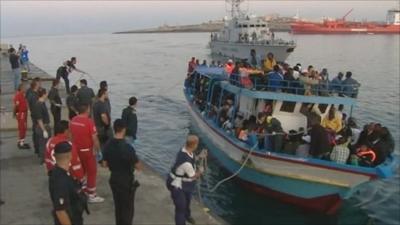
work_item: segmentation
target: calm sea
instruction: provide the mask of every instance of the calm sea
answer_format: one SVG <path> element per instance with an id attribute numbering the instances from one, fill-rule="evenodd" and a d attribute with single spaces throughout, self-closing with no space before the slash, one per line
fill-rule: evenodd
<path id="1" fill-rule="evenodd" d="M 133 95 L 139 98 L 138 108 L 139 120 L 139 143 L 138 150 L 140 157 L 161 174 L 166 175 L 177 152 L 183 144 L 185 136 L 191 129 L 191 121 L 185 105 L 182 89 L 188 59 L 193 56 L 211 61 L 207 45 L 209 34 L 205 33 L 194 34 L 153 34 L 119 35 L 106 34 L 12 38 L 1 40 L 16 45 L 23 43 L 29 48 L 31 61 L 52 75 L 63 61 L 73 56 L 78 58 L 78 68 L 88 72 L 91 76 L 85 76 L 91 86 L 97 89 L 98 81 L 105 80 L 109 82 L 113 118 L 119 117 L 122 108 L 127 105 L 127 99 Z M 375 121 L 387 126 L 396 140 L 396 148 L 398 153 L 400 131 L 399 66 L 399 35 L 334 35 L 292 36 L 280 34 L 297 41 L 298 47 L 287 60 L 291 65 L 299 62 L 304 66 L 313 65 L 317 68 L 327 68 L 332 79 L 338 72 L 353 71 L 353 77 L 362 84 L 359 96 L 359 103 L 354 112 L 359 124 Z M 205 186 L 202 192 L 204 202 L 213 212 L 232 224 L 366 224 L 372 221 L 376 224 L 397 224 L 400 220 L 399 210 L 400 200 L 400 176 L 391 179 L 371 183 L 362 187 L 358 193 L 347 201 L 337 216 L 331 217 L 306 213 L 300 209 L 263 197 L 250 193 L 233 182 L 227 182 L 214 193 L 207 193 Z M 215 160 L 211 159 L 206 178 L 209 184 L 213 185 L 227 175 L 221 171 Z M 74 82 L 81 78 L 81 74 L 72 74 L 70 79 Z"/>

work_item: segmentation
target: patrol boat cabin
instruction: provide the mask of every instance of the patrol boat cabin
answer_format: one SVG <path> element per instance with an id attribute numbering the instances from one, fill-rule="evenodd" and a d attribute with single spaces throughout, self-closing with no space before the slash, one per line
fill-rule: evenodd
<path id="1" fill-rule="evenodd" d="M 304 140 L 310 123 L 310 112 L 318 112 L 321 119 L 327 114 L 331 107 L 342 105 L 350 109 L 350 116 L 356 103 L 356 98 L 335 96 L 326 93 L 326 89 L 322 88 L 312 90 L 316 95 L 308 96 L 302 95 L 307 88 L 296 82 L 278 85 L 273 80 L 265 84 L 255 82 L 251 88 L 244 87 L 238 75 L 233 74 L 228 76 L 222 68 L 197 67 L 193 73 L 185 79 L 184 92 L 192 118 L 194 127 L 208 146 L 211 152 L 223 167 L 231 173 L 235 173 L 240 169 L 238 176 L 241 183 L 255 191 L 277 198 L 285 202 L 294 204 L 314 210 L 329 213 L 335 212 L 340 204 L 341 200 L 352 192 L 358 185 L 376 179 L 391 177 L 398 166 L 399 159 L 391 155 L 382 163 L 374 167 L 360 166 L 334 162 L 301 154 L 285 152 L 280 149 L 273 149 L 284 139 L 298 135 Z M 264 133 L 257 131 L 258 116 L 259 112 L 266 112 L 271 123 Z M 356 88 L 346 94 L 355 96 Z M 320 149 L 322 153 L 327 149 Z"/>
<path id="2" fill-rule="evenodd" d="M 234 58 L 245 59 L 249 58 L 250 50 L 254 49 L 259 58 L 265 58 L 266 54 L 269 52 L 273 53 L 275 57 L 278 61 L 285 61 L 290 54 L 295 49 L 296 45 L 293 41 L 288 41 L 275 37 L 275 33 L 270 30 L 267 22 L 264 20 L 253 15 L 246 15 L 240 8 L 240 4 L 245 0 L 227 0 L 231 5 L 231 18 L 225 17 L 224 20 L 224 26 L 222 30 L 211 34 L 210 43 L 209 43 L 212 54 L 214 54 Z"/>

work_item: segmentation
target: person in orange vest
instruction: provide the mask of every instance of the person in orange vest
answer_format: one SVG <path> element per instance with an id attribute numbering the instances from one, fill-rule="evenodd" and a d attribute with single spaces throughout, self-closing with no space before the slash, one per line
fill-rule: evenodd
<path id="1" fill-rule="evenodd" d="M 30 148 L 29 144 L 25 143 L 24 143 L 26 135 L 27 127 L 27 121 L 28 103 L 25 97 L 25 95 L 26 89 L 25 84 L 21 83 L 18 87 L 17 91 L 13 99 L 14 105 L 14 115 L 17 120 L 18 126 L 19 136 L 19 140 L 17 145 L 19 149 L 30 149 Z"/>
<path id="2" fill-rule="evenodd" d="M 376 159 L 376 155 L 374 151 L 366 146 L 364 145 L 357 150 L 357 151 L 356 155 L 358 156 L 360 163 L 360 165 L 368 166 L 372 166 L 374 163 Z"/>
<path id="3" fill-rule="evenodd" d="M 69 142 L 70 131 L 69 130 L 69 122 L 65 120 L 61 120 L 60 122 L 55 125 L 55 135 L 49 139 L 46 145 L 45 159 L 45 163 L 48 174 L 55 166 L 56 162 L 54 155 L 54 150 L 56 145 L 63 142 Z M 84 173 L 78 154 L 76 147 L 71 143 L 72 147 L 71 152 L 71 160 L 69 172 L 74 179 L 83 183 Z"/>
<path id="4" fill-rule="evenodd" d="M 231 75 L 235 67 L 233 63 L 233 60 L 231 59 L 229 59 L 225 65 L 225 72 L 229 75 Z"/>

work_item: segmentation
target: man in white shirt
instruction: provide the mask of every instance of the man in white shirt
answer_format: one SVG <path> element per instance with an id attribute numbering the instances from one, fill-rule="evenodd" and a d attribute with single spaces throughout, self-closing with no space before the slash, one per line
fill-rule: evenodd
<path id="1" fill-rule="evenodd" d="M 200 177 L 204 170 L 204 168 L 199 168 L 196 172 L 195 160 L 195 156 L 193 152 L 197 149 L 199 141 L 198 137 L 194 135 L 189 135 L 187 138 L 186 143 L 182 150 L 178 152 L 175 163 L 172 168 L 167 180 L 167 186 L 171 193 L 171 196 L 175 206 L 175 221 L 176 225 L 185 225 L 186 221 L 194 225 L 194 220 L 191 216 L 190 207 L 190 203 L 192 195 L 194 191 L 195 185 L 195 180 Z"/>

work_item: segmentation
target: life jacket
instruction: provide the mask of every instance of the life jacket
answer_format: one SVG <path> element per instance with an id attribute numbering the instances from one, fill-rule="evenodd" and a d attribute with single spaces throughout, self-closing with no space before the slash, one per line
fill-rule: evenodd
<path id="1" fill-rule="evenodd" d="M 370 149 L 365 150 L 367 151 L 359 151 L 357 154 L 358 157 L 362 158 L 366 158 L 372 162 L 374 162 L 376 159 L 376 155 L 374 151 Z"/>
<path id="2" fill-rule="evenodd" d="M 225 72 L 229 75 L 231 75 L 234 68 L 234 67 L 233 63 L 232 65 L 226 64 L 225 67 Z"/>
<path id="3" fill-rule="evenodd" d="M 187 174 L 181 175 L 177 175 L 176 172 L 177 168 L 183 164 L 187 162 L 189 162 L 193 167 L 195 170 L 195 157 L 191 158 L 187 153 L 180 150 L 177 155 L 175 163 L 171 169 L 170 173 L 167 179 L 167 187 L 170 191 L 173 186 L 172 187 L 172 182 L 176 179 L 181 179 L 182 185 L 182 190 L 186 192 L 193 192 L 195 188 L 195 180 L 192 180 Z"/>

